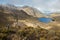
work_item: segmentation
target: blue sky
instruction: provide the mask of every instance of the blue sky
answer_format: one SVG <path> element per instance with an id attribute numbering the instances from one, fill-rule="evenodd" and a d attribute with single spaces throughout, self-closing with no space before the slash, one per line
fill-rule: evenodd
<path id="1" fill-rule="evenodd" d="M 0 4 L 12 4 L 20 6 L 23 5 L 27 5 L 32 6 L 37 8 L 41 11 L 45 13 L 53 12 L 58 11 L 60 11 L 60 0 L 0 0 Z"/>

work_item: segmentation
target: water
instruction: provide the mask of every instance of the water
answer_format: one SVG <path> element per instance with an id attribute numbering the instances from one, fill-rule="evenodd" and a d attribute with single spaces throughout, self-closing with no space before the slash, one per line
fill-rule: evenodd
<path id="1" fill-rule="evenodd" d="M 40 22 L 48 23 L 52 21 L 52 19 L 50 18 L 46 18 L 43 17 L 38 19 Z"/>

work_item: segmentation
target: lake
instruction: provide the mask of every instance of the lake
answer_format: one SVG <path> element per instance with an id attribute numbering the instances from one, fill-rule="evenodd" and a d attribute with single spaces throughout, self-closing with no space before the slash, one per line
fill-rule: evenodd
<path id="1" fill-rule="evenodd" d="M 47 23 L 51 22 L 53 20 L 51 18 L 47 18 L 43 17 L 38 19 L 40 22 Z"/>

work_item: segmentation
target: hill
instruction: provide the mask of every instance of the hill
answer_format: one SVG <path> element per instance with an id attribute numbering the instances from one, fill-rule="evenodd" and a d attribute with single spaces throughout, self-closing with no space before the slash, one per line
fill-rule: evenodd
<path id="1" fill-rule="evenodd" d="M 34 13 L 32 12 L 31 14 L 30 11 L 27 12 L 25 11 L 25 7 L 24 8 L 22 7 L 23 9 L 21 9 L 19 10 L 19 9 L 17 9 L 17 7 L 13 6 L 10 7 L 10 5 L 7 6 L 5 5 L 5 6 L 3 5 L 2 6 L 0 5 L 0 40 L 60 40 L 60 35 L 59 35 L 59 32 L 55 32 L 55 30 L 48 30 L 51 29 L 52 27 L 51 25 L 46 24 L 39 21 L 37 16 L 38 14 L 41 15 L 39 14 L 40 12 L 38 12 L 38 14 L 37 13 L 35 13 L 35 10 Z M 33 10 L 33 8 L 31 10 Z M 30 9 L 29 9 L 30 10 Z M 35 14 L 34 13 L 35 13 Z M 37 15 L 36 15 L 37 14 Z M 40 17 L 41 17 L 41 16 Z M 57 34 L 58 33 L 58 34 Z"/>
<path id="2" fill-rule="evenodd" d="M 32 7 L 27 6 L 23 6 L 23 7 L 20 8 L 25 11 L 25 13 L 26 11 L 28 15 L 32 15 L 34 17 L 39 17 L 37 18 L 43 17 L 46 15 L 42 15 L 44 14 L 37 9 Z"/>

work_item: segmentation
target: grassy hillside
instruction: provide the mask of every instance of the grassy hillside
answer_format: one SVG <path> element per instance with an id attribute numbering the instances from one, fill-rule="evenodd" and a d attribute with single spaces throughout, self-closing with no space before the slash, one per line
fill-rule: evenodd
<path id="1" fill-rule="evenodd" d="M 33 16 L 27 14 L 25 11 L 21 10 L 14 9 L 10 8 L 2 7 L 0 5 L 0 40 L 60 40 L 60 30 L 51 30 L 47 30 L 46 27 L 50 27 L 47 23 L 45 26 L 45 24 L 40 22 L 36 19 L 39 19 L 37 17 L 33 17 Z M 52 27 L 53 25 L 55 29 L 56 29 L 55 26 L 53 24 Z M 28 27 L 28 25 L 29 25 L 29 26 Z"/>

